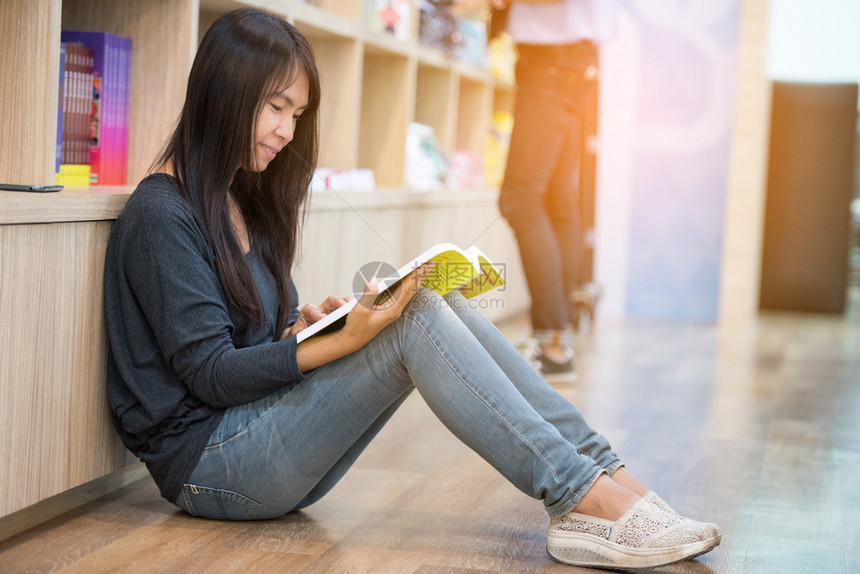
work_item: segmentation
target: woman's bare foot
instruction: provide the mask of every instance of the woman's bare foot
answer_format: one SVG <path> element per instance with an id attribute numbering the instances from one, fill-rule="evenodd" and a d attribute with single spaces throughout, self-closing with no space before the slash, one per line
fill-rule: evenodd
<path id="1" fill-rule="evenodd" d="M 574 509 L 574 512 L 608 520 L 615 521 L 631 508 L 641 497 L 641 496 L 622 485 L 605 474 L 601 474 L 580 502 Z"/>
<path id="2" fill-rule="evenodd" d="M 615 471 L 611 476 L 612 480 L 631 491 L 643 498 L 650 490 L 634 477 L 626 468 L 622 466 Z"/>

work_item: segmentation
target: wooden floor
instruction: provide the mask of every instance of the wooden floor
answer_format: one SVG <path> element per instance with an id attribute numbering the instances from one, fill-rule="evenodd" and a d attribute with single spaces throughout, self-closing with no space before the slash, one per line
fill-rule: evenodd
<path id="1" fill-rule="evenodd" d="M 593 425 L 607 434 L 632 471 L 685 514 L 721 524 L 724 543 L 708 555 L 662 570 L 680 573 L 837 573 L 860 572 L 860 305 L 843 317 L 765 313 L 753 333 L 721 333 L 711 326 L 644 323 L 599 324 L 594 334 L 578 336 L 580 381 L 558 389 L 585 412 Z M 221 523 L 191 518 L 161 499 L 150 480 L 144 480 L 0 544 L 0 572 L 250 573 L 254 572 L 459 574 L 485 572 L 592 572 L 554 563 L 544 550 L 547 519 L 541 504 L 522 495 L 446 432 L 414 394 L 339 486 L 326 499 L 305 511 L 278 520 L 247 523 Z M 522 320 L 503 326 L 512 339 L 524 333 Z"/>

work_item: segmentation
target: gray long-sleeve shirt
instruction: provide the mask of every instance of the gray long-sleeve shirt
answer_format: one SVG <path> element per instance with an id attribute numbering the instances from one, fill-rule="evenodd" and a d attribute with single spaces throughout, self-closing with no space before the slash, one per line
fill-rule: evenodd
<path id="1" fill-rule="evenodd" d="M 176 179 L 157 173 L 143 180 L 130 198 L 111 233 L 106 254 L 104 280 L 104 306 L 110 345 L 107 369 L 107 397 L 114 414 L 114 423 L 125 445 L 146 464 L 165 498 L 174 502 L 182 486 L 192 472 L 213 430 L 218 426 L 225 409 L 253 401 L 303 377 L 296 362 L 296 337 L 276 341 L 275 324 L 279 305 L 274 277 L 253 248 L 246 258 L 257 285 L 266 316 L 265 324 L 260 328 L 247 327 L 239 312 L 229 303 L 220 282 L 214 254 L 186 201 L 178 194 Z M 293 321 L 298 315 L 298 306 L 291 310 Z M 293 302 L 298 298 L 293 285 Z"/>

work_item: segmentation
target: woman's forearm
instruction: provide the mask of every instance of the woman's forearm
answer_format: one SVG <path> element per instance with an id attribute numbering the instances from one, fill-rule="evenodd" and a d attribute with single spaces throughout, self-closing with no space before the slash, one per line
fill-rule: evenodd
<path id="1" fill-rule="evenodd" d="M 311 370 L 354 352 L 362 345 L 358 341 L 353 341 L 342 331 L 309 338 L 298 345 L 296 353 L 297 364 L 302 373 L 306 373 Z"/>

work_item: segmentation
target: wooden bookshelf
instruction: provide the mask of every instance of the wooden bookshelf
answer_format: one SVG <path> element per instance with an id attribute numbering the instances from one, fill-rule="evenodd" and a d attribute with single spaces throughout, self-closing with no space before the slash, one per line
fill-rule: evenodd
<path id="1" fill-rule="evenodd" d="M 493 94 L 513 94 L 512 87 L 494 80 L 487 71 L 449 59 L 417 42 L 418 9 L 413 7 L 413 32 L 410 41 L 401 41 L 388 34 L 368 29 L 362 23 L 362 0 L 299 2 L 294 0 L 237 2 L 228 0 L 121 0 L 107 5 L 99 0 L 57 0 L 38 2 L 4 0 L 0 24 L 3 72 L 2 101 L 13 103 L 0 110 L 6 149 L 35 149 L 35 153 L 16 156 L 4 153 L 0 161 L 0 175 L 9 182 L 53 182 L 55 122 L 59 39 L 60 29 L 103 31 L 132 38 L 133 52 L 130 102 L 128 180 L 133 186 L 146 172 L 176 120 L 183 100 L 188 73 L 200 36 L 219 13 L 240 5 L 260 6 L 288 18 L 311 39 L 323 77 L 320 167 L 374 169 L 380 187 L 402 187 L 406 125 L 413 120 L 432 125 L 446 153 L 461 147 L 475 151 L 481 150 L 496 101 L 510 107 L 511 101 Z"/>
<path id="2" fill-rule="evenodd" d="M 64 29 L 103 31 L 133 39 L 127 187 L 74 189 L 52 194 L 0 193 L 0 429 L 6 438 L 0 446 L 0 519 L 127 467 L 130 461 L 111 426 L 103 396 L 106 344 L 101 303 L 101 279 L 105 246 L 112 222 L 123 207 L 134 184 L 145 175 L 179 114 L 190 68 L 201 35 L 219 14 L 237 6 L 259 6 L 288 18 L 309 38 L 317 56 L 323 83 L 320 168 L 373 168 L 380 191 L 368 194 L 314 196 L 305 242 L 330 254 L 319 270 L 305 259 L 296 275 L 304 278 L 303 295 L 313 297 L 347 285 L 358 264 L 380 257 L 393 262 L 435 240 L 469 241 L 497 217 L 495 191 L 446 192 L 432 196 L 413 195 L 403 188 L 406 132 L 410 121 L 431 124 L 446 152 L 462 147 L 481 152 L 495 105 L 511 106 L 513 87 L 495 81 L 487 71 L 454 61 L 418 43 L 418 1 L 413 3 L 408 41 L 365 27 L 362 0 L 118 0 L 2 0 L 0 9 L 0 121 L 4 129 L 0 167 L 0 182 L 49 184 L 54 182 L 60 32 Z M 513 262 L 516 253 L 504 223 L 490 231 L 500 237 L 499 256 Z"/>
<path id="3" fill-rule="evenodd" d="M 417 42 L 418 8 L 413 6 L 411 39 L 405 42 L 362 25 L 362 0 L 273 1 L 191 0 L 122 0 L 106 5 L 99 0 L 57 0 L 35 3 L 11 0 L 3 4 L 3 39 L 4 101 L 31 103 L 35 94 L 41 99 L 22 117 L 12 105 L 0 111 L 4 126 L 12 124 L 10 149 L 39 133 L 38 152 L 28 157 L 29 163 L 0 164 L 0 174 L 18 181 L 52 181 L 55 127 L 51 121 L 57 103 L 50 98 L 57 84 L 58 66 L 53 55 L 58 52 L 60 29 L 104 31 L 132 38 L 133 47 L 128 178 L 131 185 L 144 175 L 176 119 L 183 97 L 188 73 L 200 36 L 222 11 L 243 5 L 264 7 L 289 19 L 309 38 L 316 52 L 324 83 L 321 135 L 322 149 L 320 166 L 345 169 L 360 167 L 374 169 L 381 187 L 397 187 L 403 184 L 403 148 L 406 126 L 411 120 L 431 124 L 446 152 L 461 146 L 477 151 L 489 126 L 494 104 L 493 92 L 513 93 L 511 86 L 495 81 L 486 70 L 459 63 Z M 28 82 L 6 80 L 27 77 Z M 37 48 L 22 51 L 25 44 Z"/>

